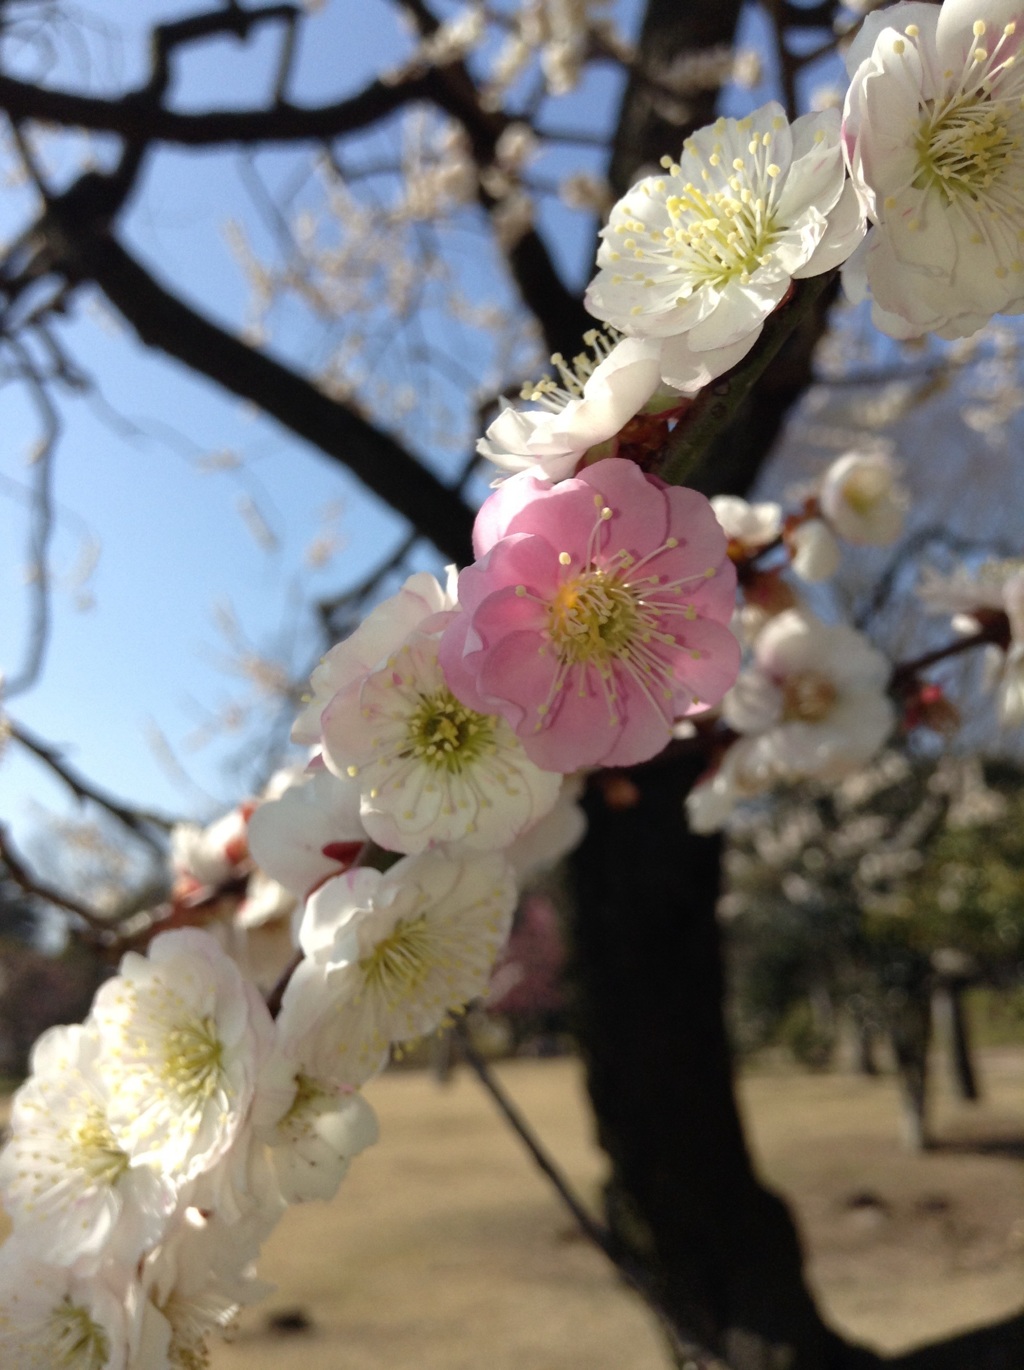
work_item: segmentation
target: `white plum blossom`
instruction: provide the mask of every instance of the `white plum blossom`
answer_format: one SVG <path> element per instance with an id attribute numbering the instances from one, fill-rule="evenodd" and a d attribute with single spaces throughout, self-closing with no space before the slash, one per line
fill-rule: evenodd
<path id="1" fill-rule="evenodd" d="M 744 778 L 757 784 L 761 777 L 781 780 L 814 779 L 831 784 L 871 758 L 880 748 L 895 725 L 895 706 L 885 693 L 891 669 L 887 660 L 861 633 L 846 625 L 827 625 L 805 613 L 789 609 L 770 620 L 754 643 L 754 659 L 722 702 L 722 718 L 734 731 L 757 741 L 742 757 Z"/>
<path id="2" fill-rule="evenodd" d="M 100 1275 L 80 1276 L 73 1267 L 45 1264 L 35 1260 L 18 1235 L 12 1237 L 0 1248 L 0 1364 L 13 1370 L 108 1370 L 136 1370 L 137 1363 L 129 1366 L 129 1351 L 135 1336 L 136 1320 L 128 1273 L 119 1267 L 108 1268 Z"/>
<path id="3" fill-rule="evenodd" d="M 384 1067 L 390 1044 L 406 1042 L 438 1029 L 449 1015 L 485 991 L 491 967 L 508 933 L 517 895 L 510 867 L 500 856 L 453 857 L 431 852 L 398 861 L 385 875 L 364 867 L 331 879 L 309 898 L 300 929 L 300 941 L 305 957 L 286 988 L 278 1023 L 284 1036 L 306 1041 L 311 1076 L 356 1086 Z"/>
<path id="4" fill-rule="evenodd" d="M 415 853 L 439 844 L 459 842 L 476 850 L 493 850 L 505 846 L 550 810 L 559 794 L 561 777 L 532 763 L 505 718 L 468 708 L 453 695 L 438 660 L 439 637 L 432 629 L 444 624 L 451 615 L 431 614 L 409 631 L 409 604 L 424 601 L 407 590 L 378 606 L 353 637 L 333 648 L 329 658 L 336 691 L 320 714 L 325 762 L 336 775 L 356 782 L 360 798 L 359 818 L 367 834 L 388 850 Z M 372 622 L 375 659 L 371 662 L 361 630 Z M 388 618 L 392 606 L 398 611 L 392 624 Z M 437 583 L 433 603 L 442 599 Z"/>
<path id="5" fill-rule="evenodd" d="M 999 717 L 1004 726 L 1013 727 L 1024 725 L 1024 575 L 1018 575 L 1010 580 L 1004 589 L 1004 601 L 1010 625 L 1011 641 L 1001 660 L 992 662 L 989 679 L 995 685 Z"/>
<path id="6" fill-rule="evenodd" d="M 122 960 L 118 976 L 104 984 L 97 993 L 91 1020 L 99 1031 L 110 1095 L 108 1117 L 112 1134 L 134 1164 L 151 1164 L 161 1169 L 180 1186 L 214 1164 L 236 1140 L 247 1120 L 262 1062 L 268 1054 L 274 1026 L 262 998 L 209 934 L 192 928 L 163 933 L 152 941 L 147 958 L 130 951 Z"/>
<path id="7" fill-rule="evenodd" d="M 414 853 L 440 843 L 460 843 L 477 850 L 494 850 L 506 845 L 551 809 L 559 793 L 561 777 L 534 764 L 504 717 L 477 712 L 460 702 L 451 691 L 438 660 L 438 637 L 413 633 L 375 672 L 336 695 L 323 717 L 325 757 L 333 770 L 356 778 L 361 790 L 361 821 L 371 837 L 386 849 Z"/>
<path id="8" fill-rule="evenodd" d="M 259 870 L 254 870 L 248 879 L 245 896 L 235 910 L 230 926 L 224 929 L 225 935 L 224 946 L 246 976 L 265 993 L 272 988 L 293 958 L 295 950 L 291 924 L 299 902 L 294 893 Z M 332 862 L 332 868 L 335 872 L 343 867 Z M 216 934 L 219 925 L 213 925 L 210 930 Z"/>
<path id="9" fill-rule="evenodd" d="M 828 272 L 846 259 L 864 234 L 863 218 L 854 190 L 845 179 L 838 112 L 831 110 L 801 116 L 790 126 L 780 105 L 772 101 L 742 120 L 722 118 L 687 139 L 678 163 L 663 158 L 664 174 L 644 178 L 614 207 L 598 255 L 599 272 L 587 291 L 586 304 L 591 313 L 629 335 L 662 338 L 662 376 L 668 384 L 684 390 L 706 382 L 735 364 L 753 347 L 769 314 L 782 302 L 793 280 Z"/>
<path id="10" fill-rule="evenodd" d="M 276 1191 L 288 1203 L 330 1198 L 336 1192 L 354 1157 L 378 1139 L 378 1122 L 372 1109 L 338 1072 L 336 1055 L 323 1047 L 324 1029 L 323 1012 L 332 1013 L 334 1004 L 331 993 L 324 993 L 324 977 L 322 971 L 310 980 L 302 1005 L 296 1004 L 296 991 L 290 990 L 277 1024 L 275 1051 L 267 1071 L 268 1083 L 257 1102 L 253 1122 L 253 1136 L 264 1148 Z"/>
<path id="11" fill-rule="evenodd" d="M 234 924 L 236 928 L 250 931 L 290 917 L 296 905 L 296 897 L 294 893 L 262 871 L 256 870 L 248 878 L 245 896 L 234 913 Z"/>
<path id="12" fill-rule="evenodd" d="M 807 582 L 817 582 L 829 579 L 837 572 L 841 559 L 841 549 L 831 529 L 822 519 L 812 518 L 800 523 L 786 533 L 786 540 L 791 552 L 791 566 L 794 573 Z"/>
<path id="13" fill-rule="evenodd" d="M 842 129 L 851 174 L 873 227 L 863 245 L 844 270 L 844 285 L 854 300 L 871 294 L 874 323 L 891 336 L 907 339 L 933 330 L 946 339 L 972 335 L 996 313 L 1017 313 L 1024 309 L 1024 265 L 1020 230 L 1024 217 L 1024 68 L 1019 59 L 1024 32 L 1024 9 L 1019 0 L 947 0 L 940 6 L 903 2 L 867 17 L 846 58 L 851 76 Z"/>
<path id="14" fill-rule="evenodd" d="M 579 845 L 587 829 L 587 818 L 579 802 L 584 788 L 584 781 L 582 775 L 568 775 L 563 778 L 559 795 L 553 808 L 546 816 L 535 823 L 503 850 L 503 854 L 512 867 L 518 884 L 521 889 L 530 884 L 536 877 L 555 865 Z"/>
<path id="15" fill-rule="evenodd" d="M 751 556 L 778 540 L 782 531 L 782 507 L 776 502 L 750 503 L 741 497 L 730 495 L 716 495 L 711 498 L 711 506 L 729 541 L 731 554 L 737 552 L 743 556 Z"/>
<path id="16" fill-rule="evenodd" d="M 302 899 L 319 883 L 349 865 L 368 838 L 359 816 L 360 788 L 348 775 L 336 776 L 320 763 L 303 772 L 275 798 L 263 801 L 256 809 L 249 822 L 249 840 L 252 857 L 261 870 Z"/>
<path id="17" fill-rule="evenodd" d="M 181 876 L 190 877 L 203 886 L 215 886 L 227 880 L 247 855 L 246 826 L 246 811 L 240 805 L 205 827 L 195 823 L 176 824 L 171 832 L 171 860 L 173 868 Z"/>
<path id="18" fill-rule="evenodd" d="M 823 477 L 818 496 L 822 512 L 835 532 L 846 541 L 856 545 L 890 546 L 896 541 L 902 532 L 909 501 L 909 493 L 900 481 L 898 465 L 885 452 L 849 452 L 831 464 Z"/>
<path id="19" fill-rule="evenodd" d="M 39 1260 L 93 1271 L 104 1259 L 134 1265 L 144 1250 L 161 1240 L 174 1207 L 175 1190 L 157 1170 L 133 1164 L 115 1137 L 108 1121 L 108 1085 L 97 1032 L 88 1025 L 50 1028 L 33 1047 L 30 1076 L 14 1096 L 9 1139 L 0 1157 L 0 1191 L 4 1208 L 24 1242 Z"/>
<path id="20" fill-rule="evenodd" d="M 375 669 L 397 643 L 432 615 L 453 608 L 454 599 L 442 589 L 435 577 L 427 573 L 417 573 L 410 577 L 396 594 L 370 612 L 351 635 L 328 652 L 311 676 L 312 693 L 292 728 L 293 741 L 315 746 L 321 743 L 320 719 L 324 709 L 338 691 L 360 675 Z"/>
<path id="21" fill-rule="evenodd" d="M 585 352 L 574 358 L 571 366 L 557 353 L 552 358 L 562 384 L 550 378 L 523 387 L 522 397 L 540 407 L 523 410 L 505 407 L 478 442 L 476 450 L 505 472 L 531 471 L 555 482 L 572 476 L 589 450 L 602 446 L 602 455 L 614 455 L 614 438 L 651 400 L 661 383 L 658 343 L 638 338 L 623 338 L 611 345 L 605 335 L 594 329 L 583 338 L 596 357 L 595 363 Z M 659 407 L 672 404 L 667 398 Z"/>
<path id="22" fill-rule="evenodd" d="M 280 1207 L 268 1214 L 229 1224 L 208 1216 L 195 1207 L 185 1209 L 173 1237 L 146 1259 L 141 1280 L 143 1297 L 139 1310 L 139 1324 L 129 1370 L 201 1370 L 209 1364 L 208 1336 L 229 1326 L 242 1306 L 266 1297 L 273 1287 L 255 1278 L 253 1268 L 260 1244 L 280 1216 Z"/>
<path id="23" fill-rule="evenodd" d="M 928 611 L 935 614 L 946 613 L 962 621 L 955 625 L 966 631 L 975 631 L 979 625 L 979 611 L 987 610 L 1007 614 L 1007 589 L 1024 581 L 1024 558 L 1005 558 L 985 561 L 976 566 L 959 565 L 952 573 L 944 574 L 931 567 L 924 567 L 917 593 Z"/>
<path id="24" fill-rule="evenodd" d="M 717 767 L 693 787 L 686 800 L 687 819 L 691 830 L 698 833 L 708 833 L 722 828 L 739 802 L 755 797 L 772 787 L 775 778 L 765 764 L 765 759 L 760 753 L 756 738 L 741 737 L 729 746 Z"/>
<path id="25" fill-rule="evenodd" d="M 950 575 L 943 575 L 927 567 L 917 591 L 929 612 L 952 614 L 954 628 L 964 632 L 976 632 L 994 615 L 1005 615 L 1006 643 L 994 643 L 986 648 L 986 684 L 995 691 L 997 712 L 1003 726 L 1014 727 L 1024 724 L 1024 559 L 990 560 L 973 569 L 962 566 Z"/>
<path id="26" fill-rule="evenodd" d="M 276 1183 L 284 1199 L 290 1203 L 329 1199 L 334 1196 L 354 1157 L 379 1139 L 379 1127 L 375 1112 L 362 1096 L 299 1071 L 293 1106 L 266 1136 Z"/>

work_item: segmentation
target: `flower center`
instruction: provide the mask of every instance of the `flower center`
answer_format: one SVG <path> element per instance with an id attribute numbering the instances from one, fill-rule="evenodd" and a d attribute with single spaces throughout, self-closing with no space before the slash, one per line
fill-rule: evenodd
<path id="1" fill-rule="evenodd" d="M 783 721 L 820 722 L 829 715 L 838 697 L 836 686 L 829 678 L 812 671 L 807 671 L 788 677 L 782 685 L 783 705 Z"/>
<path id="2" fill-rule="evenodd" d="M 782 169 L 770 159 L 774 130 L 757 132 L 749 119 L 737 122 L 737 130 L 748 137 L 745 156 L 730 158 L 721 141 L 714 144 L 709 154 L 703 155 L 693 139 L 684 144 L 688 171 L 699 169 L 699 179 L 682 181 L 682 168 L 670 158 L 662 158 L 662 164 L 673 180 L 656 182 L 670 225 L 649 227 L 640 218 L 618 225 L 616 232 L 626 235 L 617 259 L 631 255 L 643 261 L 650 253 L 680 278 L 680 304 L 703 285 L 718 289 L 737 279 L 745 285 L 756 271 L 772 262 L 772 247 L 781 232 L 775 218 L 775 185 Z M 640 234 L 650 243 L 650 248 L 637 242 Z M 718 127 L 725 131 L 726 120 L 720 120 Z"/>
<path id="3" fill-rule="evenodd" d="M 459 773 L 494 749 L 495 720 L 489 716 L 478 713 L 461 704 L 447 688 L 443 687 L 435 692 L 422 695 L 408 722 L 408 749 L 400 753 L 403 758 L 410 756 L 436 770 Z"/>
<path id="4" fill-rule="evenodd" d="M 95 1105 L 70 1129 L 69 1140 L 77 1162 L 96 1184 L 103 1186 L 112 1186 L 129 1167 L 129 1158 L 116 1142 L 102 1110 Z"/>
<path id="5" fill-rule="evenodd" d="M 211 1299 L 208 1307 L 204 1307 L 202 1298 L 190 1300 L 174 1293 L 161 1310 L 171 1326 L 172 1334 L 168 1354 L 168 1364 L 171 1370 L 209 1370 L 210 1356 L 206 1336 L 211 1322 L 222 1322 L 224 1310 Z"/>
<path id="6" fill-rule="evenodd" d="M 640 693 L 655 710 L 666 716 L 678 689 L 676 669 L 682 655 L 698 661 L 704 654 L 699 648 L 688 648 L 677 632 L 699 615 L 695 606 L 684 599 L 687 587 L 717 575 L 714 567 L 678 578 L 653 572 L 651 562 L 681 545 L 673 535 L 640 557 L 623 547 L 613 552 L 600 548 L 616 512 L 594 493 L 596 517 L 583 554 L 562 550 L 557 560 L 565 575 L 551 596 L 536 595 L 524 584 L 516 585 L 515 595 L 532 600 L 545 611 L 547 644 L 540 653 L 554 658 L 551 684 L 545 699 L 536 706 L 536 732 L 547 726 L 560 707 L 560 695 L 571 679 L 583 695 L 589 684 L 601 692 L 608 707 L 609 725 L 618 727 L 622 721 L 624 694 Z M 581 569 L 572 573 L 574 560 Z"/>
<path id="7" fill-rule="evenodd" d="M 586 663 L 604 663 L 622 653 L 637 632 L 641 622 L 637 602 L 630 589 L 615 575 L 595 567 L 560 584 L 548 608 L 548 633 L 562 661 L 569 664 Z"/>
<path id="8" fill-rule="evenodd" d="M 390 935 L 377 944 L 373 951 L 359 962 L 367 989 L 379 991 L 391 1007 L 413 992 L 423 983 L 436 959 L 436 941 L 425 914 L 408 921 L 399 921 Z"/>
<path id="9" fill-rule="evenodd" d="M 931 101 L 926 103 L 916 141 L 919 169 L 914 185 L 919 189 L 938 189 L 947 203 L 968 200 L 976 203 L 993 201 L 989 194 L 998 179 L 1019 162 L 1021 138 L 1008 104 L 992 100 L 984 91 L 964 93 L 952 101 Z"/>
<path id="10" fill-rule="evenodd" d="M 558 378 L 544 377 L 536 382 L 526 382 L 521 389 L 520 398 L 539 404 L 550 412 L 561 412 L 569 402 L 582 397 L 585 384 L 600 364 L 605 360 L 622 336 L 619 331 L 609 326 L 603 330 L 593 329 L 583 335 L 583 340 L 589 352 L 578 353 L 569 363 L 561 353 L 552 354 L 550 360 L 558 374 Z"/>
<path id="11" fill-rule="evenodd" d="M 110 1352 L 109 1339 L 101 1326 L 94 1322 L 87 1309 L 65 1298 L 53 1312 L 47 1329 L 48 1337 L 46 1349 L 56 1370 L 103 1370 L 108 1363 Z"/>
<path id="12" fill-rule="evenodd" d="M 692 182 L 685 185 L 681 194 L 668 197 L 666 205 L 673 227 L 666 232 L 675 240 L 674 257 L 685 262 L 685 269 L 699 278 L 699 282 L 719 289 L 738 277 L 745 284 L 757 269 L 769 265 L 771 260 L 770 247 L 778 235 L 767 197 L 741 184 L 738 177 L 732 177 L 728 189 L 713 191 L 700 190 Z"/>
<path id="13" fill-rule="evenodd" d="M 1024 558 L 1006 558 L 992 560 L 984 563 L 978 568 L 977 577 L 982 583 L 987 585 L 1002 586 L 1008 579 L 1024 570 Z"/>
<path id="14" fill-rule="evenodd" d="M 207 1370 L 210 1365 L 210 1352 L 204 1339 L 198 1343 L 185 1345 L 174 1341 L 169 1349 L 170 1363 L 172 1370 Z"/>
<path id="15" fill-rule="evenodd" d="M 308 1131 L 311 1119 L 315 1120 L 316 1108 L 320 1101 L 329 1097 L 328 1092 L 314 1079 L 300 1071 L 295 1075 L 296 1093 L 291 1107 L 278 1124 L 279 1129 L 286 1131 L 293 1138 L 301 1136 Z"/>
<path id="16" fill-rule="evenodd" d="M 843 483 L 841 489 L 842 498 L 852 511 L 861 516 L 867 516 L 874 512 L 877 506 L 889 496 L 892 488 L 892 480 L 890 475 L 885 469 L 873 467 L 864 467 L 851 474 Z"/>
<path id="17" fill-rule="evenodd" d="M 166 1035 L 164 1043 L 164 1078 L 168 1086 L 187 1104 L 195 1105 L 209 1099 L 219 1085 L 223 1056 L 223 1047 L 216 1033 L 214 1019 L 193 1017 L 175 1025 Z"/>

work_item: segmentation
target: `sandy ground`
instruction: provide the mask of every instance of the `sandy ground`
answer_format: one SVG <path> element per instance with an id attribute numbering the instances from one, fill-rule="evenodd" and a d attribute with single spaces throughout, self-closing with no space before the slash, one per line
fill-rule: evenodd
<path id="1" fill-rule="evenodd" d="M 278 1288 L 269 1301 L 243 1314 L 235 1343 L 214 1348 L 210 1370 L 579 1370 L 665 1370 L 668 1362 L 648 1314 L 583 1241 L 476 1083 L 463 1071 L 445 1088 L 424 1073 L 404 1072 L 378 1079 L 366 1091 L 381 1117 L 382 1142 L 357 1161 L 335 1202 L 290 1211 L 266 1248 L 260 1272 Z M 972 1108 L 940 1096 L 935 1115 L 942 1147 L 920 1158 L 901 1152 L 893 1082 L 837 1076 L 755 1075 L 742 1084 L 744 1103 L 763 1173 L 795 1203 L 811 1252 L 810 1274 L 831 1319 L 845 1331 L 888 1351 L 1016 1310 L 1024 1294 L 1024 1051 L 993 1049 L 982 1054 L 985 1102 Z M 596 1199 L 604 1163 L 593 1146 L 576 1063 L 559 1060 L 502 1064 L 498 1073 L 582 1195 Z M 275 1321 L 306 1325 L 300 1330 L 276 1330 Z"/>

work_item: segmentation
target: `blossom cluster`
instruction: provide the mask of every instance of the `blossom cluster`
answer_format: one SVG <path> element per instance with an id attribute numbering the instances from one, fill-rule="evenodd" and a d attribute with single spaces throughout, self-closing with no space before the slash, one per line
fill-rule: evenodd
<path id="1" fill-rule="evenodd" d="M 262 1290 L 252 1270 L 260 1245 L 289 1203 L 333 1195 L 353 1157 L 376 1138 L 376 1121 L 360 1090 L 402 1046 L 439 1030 L 485 992 L 531 873 L 567 852 L 581 837 L 580 776 L 592 768 L 637 766 L 686 736 L 701 736 L 716 760 L 687 805 L 693 827 L 716 828 L 740 800 L 792 779 L 835 784 L 876 755 L 917 695 L 859 630 L 814 617 L 800 586 L 835 573 L 842 544 L 887 546 L 899 538 L 908 501 L 899 465 L 887 451 L 850 451 L 834 461 L 794 511 L 723 495 L 711 501 L 658 475 L 667 444 L 702 391 L 752 354 L 767 322 L 805 278 L 845 268 L 852 288 L 871 292 L 879 323 L 901 336 L 928 327 L 954 333 L 1020 301 L 1002 212 L 1020 189 L 1014 20 L 964 30 L 966 3 L 948 0 L 942 9 L 906 2 L 868 19 L 850 51 L 854 69 L 847 108 L 787 119 L 777 103 L 699 131 L 611 210 L 586 303 L 599 322 L 576 358 L 553 357 L 556 375 L 525 388 L 526 408 L 504 407 L 478 445 L 501 474 L 475 520 L 472 563 L 446 583 L 418 572 L 321 659 L 292 734 L 309 758 L 211 828 L 181 827 L 172 844 L 174 883 L 165 930 L 141 954 L 129 950 L 82 1026 L 54 1029 L 38 1042 L 0 1163 L 0 1195 L 15 1229 L 0 1258 L 0 1345 L 11 1364 L 79 1370 L 170 1370 L 204 1363 L 206 1335 Z M 1024 581 L 1016 564 L 974 582 L 930 583 L 931 605 L 968 613 L 999 655 L 999 708 L 1009 722 L 1024 717 Z M 559 5 L 547 5 L 544 43 L 559 43 Z"/>

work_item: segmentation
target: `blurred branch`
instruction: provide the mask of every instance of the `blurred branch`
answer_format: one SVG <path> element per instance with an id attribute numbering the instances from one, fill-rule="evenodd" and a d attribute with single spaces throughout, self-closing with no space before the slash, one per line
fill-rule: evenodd
<path id="1" fill-rule="evenodd" d="M 352 97 L 320 106 L 300 106 L 281 100 L 262 110 L 211 110 L 185 113 L 167 109 L 152 98 L 148 87 L 111 100 L 50 89 L 0 74 L 0 106 L 14 120 L 30 120 L 114 134 L 133 142 L 158 142 L 188 146 L 245 145 L 328 140 L 368 127 L 416 100 L 434 100 L 438 90 L 434 71 L 417 72 L 394 82 L 375 80 Z"/>
<path id="2" fill-rule="evenodd" d="M 616 1240 L 612 1232 L 589 1212 L 543 1147 L 530 1126 L 474 1046 L 464 1019 L 456 1018 L 453 1027 L 462 1055 L 538 1168 L 551 1184 L 583 1233 L 609 1260 L 622 1277 L 645 1301 L 658 1318 L 669 1338 L 679 1362 L 694 1370 L 728 1370 L 727 1366 L 711 1352 L 680 1333 L 659 1303 L 651 1282 L 643 1269 Z"/>
<path id="3" fill-rule="evenodd" d="M 584 334 L 593 324 L 593 319 L 583 307 L 579 294 L 569 291 L 554 265 L 549 249 L 536 228 L 530 227 L 505 250 L 509 265 L 525 305 L 535 315 L 550 350 L 574 355 Z M 438 84 L 438 104 L 460 123 L 467 134 L 477 166 L 486 167 L 495 161 L 499 137 L 517 120 L 501 110 L 485 109 L 477 86 L 465 62 L 456 60 L 434 69 Z M 429 37 L 438 30 L 439 21 L 424 0 L 395 0 L 399 7 L 408 15 L 421 37 Z M 490 214 L 501 202 L 480 187 L 479 201 Z"/>
<path id="4" fill-rule="evenodd" d="M 151 274 L 111 237 L 87 234 L 68 223 L 62 267 L 74 281 L 96 283 L 145 344 L 163 351 L 249 402 L 340 463 L 454 561 L 469 561 L 473 514 L 469 506 L 394 439 L 353 410 L 328 397 L 310 381 L 211 322 L 160 285 Z"/>
<path id="5" fill-rule="evenodd" d="M 899 665 L 893 670 L 888 687 L 890 692 L 898 693 L 914 680 L 920 672 L 937 663 L 973 650 L 977 647 L 994 644 L 1004 649 L 1009 645 L 1010 629 L 1006 614 L 989 611 L 985 622 L 977 631 L 956 639 Z"/>
<path id="6" fill-rule="evenodd" d="M 387 577 L 402 566 L 420 539 L 420 534 L 413 529 L 399 543 L 393 552 L 373 567 L 356 585 L 336 596 L 318 601 L 316 607 L 317 615 L 327 634 L 333 640 L 350 631 L 352 626 L 348 621 L 349 616 L 359 616 L 364 603 Z"/>
<path id="7" fill-rule="evenodd" d="M 989 539 L 965 538 L 942 526 L 930 526 L 919 530 L 903 541 L 895 555 L 876 581 L 868 601 L 854 619 L 854 626 L 863 630 L 884 610 L 897 588 L 901 574 L 925 549 L 937 546 L 961 556 L 981 552 L 987 557 L 996 556 L 1010 557 L 1018 550 L 1011 545 Z"/>
<path id="8" fill-rule="evenodd" d="M 798 114 L 796 83 L 796 75 L 799 63 L 786 45 L 784 8 L 782 0 L 769 0 L 765 7 L 771 28 L 784 104 L 789 119 L 793 120 Z"/>
<path id="9" fill-rule="evenodd" d="M 316 610 L 318 618 L 329 640 L 334 641 L 352 631 L 358 618 L 364 614 L 366 603 L 376 592 L 385 579 L 403 566 L 422 537 L 414 528 L 398 544 L 394 550 L 379 562 L 354 586 L 335 596 L 317 601 Z M 481 460 L 475 451 L 467 458 L 453 489 L 461 491 Z"/>
<path id="10" fill-rule="evenodd" d="M 5 684 L 4 695 L 9 699 L 30 689 L 39 678 L 45 658 L 50 626 L 50 584 L 48 553 L 53 526 L 52 483 L 52 462 L 60 431 L 57 411 L 27 351 L 19 339 L 9 337 L 6 342 L 19 361 L 22 377 L 29 387 L 41 417 L 43 435 L 32 457 L 36 478 L 32 500 L 29 575 L 29 627 L 26 659 L 21 671 Z"/>
<path id="11" fill-rule="evenodd" d="M 103 944 L 110 940 L 112 930 L 108 920 L 84 904 L 64 894 L 33 876 L 13 847 L 5 828 L 0 824 L 0 860 L 15 883 L 27 894 L 37 897 L 74 915 L 85 923 L 91 935 L 89 939 Z"/>
<path id="12" fill-rule="evenodd" d="M 164 815 L 130 806 L 93 784 L 65 761 L 59 748 L 46 742 L 8 716 L 3 720 L 9 737 L 34 755 L 55 774 L 79 800 L 95 803 L 108 812 L 155 851 L 162 853 L 164 849 L 160 841 L 148 830 L 152 827 L 168 833 L 174 825 L 174 820 Z"/>

